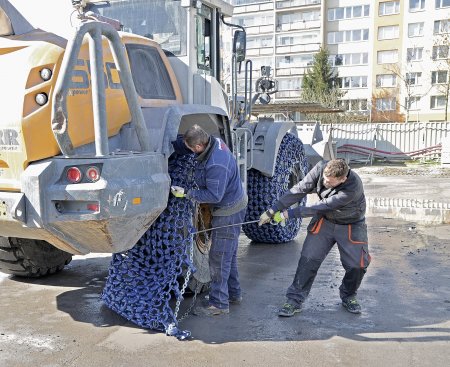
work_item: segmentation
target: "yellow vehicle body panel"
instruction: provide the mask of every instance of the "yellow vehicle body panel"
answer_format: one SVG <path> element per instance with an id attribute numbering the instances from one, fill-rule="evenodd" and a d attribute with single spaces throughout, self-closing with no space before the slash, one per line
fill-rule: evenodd
<path id="1" fill-rule="evenodd" d="M 61 154 L 51 128 L 51 106 L 54 88 L 64 53 L 65 41 L 50 33 L 37 30 L 35 32 L 17 37 L 0 38 L 0 80 L 5 81 L 0 88 L 0 99 L 2 103 L 2 113 L 0 119 L 0 190 L 20 191 L 20 175 L 30 163 Z M 94 141 L 94 130 L 90 81 L 89 48 L 87 37 L 85 38 L 78 57 L 78 62 L 72 77 L 72 84 L 67 101 L 69 135 L 75 148 Z M 108 136 L 115 136 L 123 125 L 130 122 L 130 114 L 120 82 L 119 72 L 115 66 L 108 42 L 105 38 L 103 44 L 106 90 L 106 103 L 108 127 Z M 119 33 L 124 44 L 145 44 L 157 48 L 168 71 L 176 97 L 176 100 L 153 100 L 139 99 L 142 107 L 158 107 L 182 103 L 181 93 L 170 65 L 157 43 L 146 38 L 125 33 Z M 40 72 L 44 67 L 53 71 L 51 79 L 45 82 L 40 76 Z M 35 98 L 38 93 L 45 93 L 48 97 L 48 102 L 42 106 L 38 105 Z"/>

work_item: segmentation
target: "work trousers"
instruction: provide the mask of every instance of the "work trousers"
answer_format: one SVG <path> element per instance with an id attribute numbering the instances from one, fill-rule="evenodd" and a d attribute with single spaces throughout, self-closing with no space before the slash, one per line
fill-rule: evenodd
<path id="1" fill-rule="evenodd" d="M 301 255 L 293 282 L 287 291 L 286 296 L 289 303 L 300 306 L 308 296 L 317 273 L 322 263 L 333 246 L 337 243 L 340 255 L 341 262 L 345 270 L 345 274 L 339 289 L 341 299 L 344 300 L 350 297 L 355 296 L 370 262 L 370 258 L 368 247 L 367 227 L 364 220 L 354 224 L 334 224 L 322 217 L 318 218 L 314 217 L 311 221 L 307 229 L 308 232 L 302 250 Z"/>
<path id="2" fill-rule="evenodd" d="M 211 236 L 212 243 L 209 254 L 209 265 L 211 276 L 211 287 L 209 297 L 209 304 L 222 309 L 227 309 L 229 306 L 229 298 L 237 298 L 241 296 L 241 289 L 239 279 L 237 260 L 237 254 L 238 242 L 241 226 L 239 225 L 213 230 Z M 212 227 L 217 227 L 244 222 L 246 208 L 235 214 L 227 216 L 213 216 L 211 223 Z"/>

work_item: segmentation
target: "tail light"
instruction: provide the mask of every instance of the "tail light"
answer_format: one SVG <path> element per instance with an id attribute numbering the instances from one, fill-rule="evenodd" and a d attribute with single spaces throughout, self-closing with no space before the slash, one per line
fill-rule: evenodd
<path id="1" fill-rule="evenodd" d="M 100 208 L 100 206 L 98 202 L 94 202 L 96 203 L 91 203 L 87 204 L 87 210 L 90 211 L 95 212 L 99 212 Z"/>
<path id="2" fill-rule="evenodd" d="M 72 183 L 78 183 L 80 182 L 82 178 L 82 174 L 79 168 L 75 167 L 70 167 L 67 171 L 67 179 Z"/>
<path id="3" fill-rule="evenodd" d="M 95 182 L 99 180 L 100 176 L 100 172 L 98 168 L 94 166 L 92 166 L 87 169 L 86 174 L 87 178 L 92 182 Z"/>

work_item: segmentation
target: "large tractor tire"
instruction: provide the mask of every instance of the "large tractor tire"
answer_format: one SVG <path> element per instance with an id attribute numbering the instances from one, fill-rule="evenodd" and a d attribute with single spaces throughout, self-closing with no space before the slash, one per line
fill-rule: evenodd
<path id="1" fill-rule="evenodd" d="M 262 213 L 273 205 L 278 199 L 283 194 L 302 179 L 307 174 L 307 163 L 302 142 L 292 134 L 286 134 L 281 143 L 276 160 L 275 171 L 273 177 L 268 177 L 263 175 L 258 171 L 253 169 L 249 170 L 248 177 L 248 207 L 245 221 L 250 221 L 258 219 Z M 301 223 L 301 218 L 297 219 L 289 219 L 284 227 L 280 225 L 265 224 L 259 227 L 257 223 L 243 225 L 243 230 L 249 239 L 255 242 L 276 244 L 288 242 L 294 239 L 297 235 L 299 231 Z M 306 198 L 299 204 L 304 205 Z"/>
<path id="2" fill-rule="evenodd" d="M 72 254 L 68 253 L 57 248 L 45 241 L 32 239 L 0 237 L 0 271 L 9 274 L 17 276 L 35 278 L 53 274 L 62 270 L 65 266 L 71 262 L 72 258 Z"/>

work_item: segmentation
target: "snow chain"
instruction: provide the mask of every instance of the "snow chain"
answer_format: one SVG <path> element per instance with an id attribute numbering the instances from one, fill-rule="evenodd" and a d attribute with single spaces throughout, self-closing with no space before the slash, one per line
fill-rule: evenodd
<path id="1" fill-rule="evenodd" d="M 134 247 L 126 252 L 113 254 L 105 287 L 101 296 L 106 306 L 130 321 L 142 327 L 166 332 L 166 334 L 175 336 L 182 341 L 191 335 L 189 331 L 182 331 L 178 329 L 178 322 L 185 318 L 192 308 L 199 290 L 198 285 L 195 291 L 193 302 L 181 319 L 177 320 L 179 309 L 191 274 L 196 271 L 193 265 L 194 227 L 192 221 L 195 208 L 190 200 L 176 198 L 170 194 L 167 207 Z M 193 173 L 196 162 L 193 155 L 186 155 L 173 157 L 169 162 L 169 172 L 173 184 L 188 189 L 195 187 Z M 173 295 L 176 300 L 174 312 L 169 305 Z M 179 279 L 187 267 L 183 283 L 180 288 Z"/>
<path id="2" fill-rule="evenodd" d="M 289 188 L 291 174 L 297 170 L 300 175 L 300 180 L 307 171 L 307 162 L 304 151 L 303 145 L 299 139 L 290 133 L 285 135 L 280 145 L 275 166 L 275 171 L 273 177 L 268 177 L 253 169 L 249 170 L 247 181 L 247 191 L 249 199 L 245 220 L 247 222 L 259 219 L 260 215 L 277 201 L 281 195 L 285 193 Z M 242 228 L 247 237 L 256 242 L 269 243 L 274 244 L 287 242 L 295 238 L 300 229 L 301 218 L 287 220 L 285 227 L 279 226 L 259 226 L 256 223 L 243 225 Z M 306 197 L 302 203 L 306 203 Z"/>

